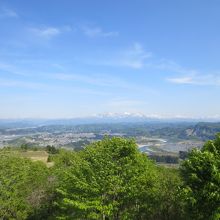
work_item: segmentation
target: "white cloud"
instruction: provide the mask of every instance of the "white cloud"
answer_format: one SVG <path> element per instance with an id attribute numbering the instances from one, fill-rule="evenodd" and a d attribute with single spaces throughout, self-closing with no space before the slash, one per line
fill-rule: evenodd
<path id="1" fill-rule="evenodd" d="M 152 53 L 150 52 L 145 51 L 143 47 L 140 43 L 136 42 L 130 47 L 126 49 L 119 51 L 117 51 L 111 54 L 111 57 L 108 57 L 104 59 L 101 58 L 97 60 L 91 60 L 88 62 L 87 63 L 94 65 L 100 65 L 116 67 L 126 67 L 136 69 L 140 69 L 144 67 L 146 62 L 152 55 Z"/>
<path id="2" fill-rule="evenodd" d="M 41 28 L 30 28 L 29 30 L 35 35 L 39 37 L 40 37 L 44 38 L 49 39 L 58 35 L 62 32 L 61 31 L 59 28 L 51 27 L 43 27 Z"/>
<path id="3" fill-rule="evenodd" d="M 163 60 L 154 63 L 150 65 L 151 67 L 162 70 L 166 71 L 171 72 L 177 75 L 177 76 L 166 78 L 166 80 L 172 83 L 177 84 L 182 84 L 206 86 L 220 86 L 220 74 L 218 73 L 203 73 L 200 71 L 195 69 L 189 68 L 184 67 L 180 65 L 173 61 L 163 59 Z"/>
<path id="4" fill-rule="evenodd" d="M 11 74 L 25 76 L 30 75 L 26 73 L 17 69 L 17 68 L 12 65 L 0 62 L 0 68 L 1 72 L 10 72 Z"/>
<path id="5" fill-rule="evenodd" d="M 1 77 L 0 82 L 0 86 L 5 87 L 23 88 L 28 89 L 38 89 L 36 90 L 46 89 L 47 87 L 47 86 L 41 83 L 31 82 L 17 80 L 13 80 L 3 79 Z"/>
<path id="6" fill-rule="evenodd" d="M 109 87 L 129 89 L 132 89 L 136 90 L 141 88 L 139 87 L 129 83 L 126 81 L 118 77 L 114 77 L 108 74 L 95 74 L 65 73 L 61 72 L 55 73 L 49 73 L 42 70 L 43 71 L 38 71 L 26 69 L 21 69 L 17 66 L 12 65 L 7 63 L 1 63 L 0 61 L 0 71 L 4 73 L 8 73 L 24 77 L 28 77 L 29 79 L 36 76 L 48 79 L 57 80 L 61 82 L 63 81 L 68 82 L 79 82 L 84 84 L 88 84 L 94 86 L 105 87 Z M 62 70 L 63 66 L 58 65 L 58 68 Z M 48 63 L 44 63 L 40 65 L 49 65 Z"/>
<path id="7" fill-rule="evenodd" d="M 98 27 L 94 27 L 84 26 L 82 27 L 81 28 L 81 29 L 86 36 L 91 37 L 115 37 L 119 35 L 119 33 L 115 31 L 105 32 L 107 31 L 102 30 L 102 28 Z"/>
<path id="8" fill-rule="evenodd" d="M 92 95 L 97 95 L 104 96 L 108 94 L 102 91 L 98 91 L 91 89 L 73 86 L 69 85 L 70 86 L 62 85 L 53 85 L 45 83 L 29 81 L 25 80 L 14 80 L 2 78 L 0 78 L 0 87 L 16 88 L 23 89 L 31 90 L 44 91 L 50 92 L 53 91 L 53 92 L 62 91 L 59 93 L 76 93 Z"/>
<path id="9" fill-rule="evenodd" d="M 173 83 L 180 84 L 192 84 L 194 80 L 193 81 L 193 77 L 189 77 L 185 76 L 184 77 L 170 78 L 167 80 Z"/>
<path id="10" fill-rule="evenodd" d="M 162 59 L 160 60 L 159 61 L 149 65 L 150 66 L 154 68 L 162 70 L 176 73 L 181 74 L 194 75 L 200 73 L 196 70 L 191 68 L 187 68 L 180 65 L 172 60 Z"/>
<path id="11" fill-rule="evenodd" d="M 153 67 L 161 70 L 163 70 L 173 72 L 181 74 L 198 74 L 199 72 L 197 70 L 189 68 L 186 68 L 182 66 L 171 60 L 162 59 L 161 61 L 160 59 L 160 61 L 150 65 Z"/>
<path id="12" fill-rule="evenodd" d="M 139 87 L 136 87 L 118 77 L 109 76 L 106 74 L 95 74 L 87 75 L 83 74 L 67 73 L 56 73 L 52 74 L 47 74 L 47 78 L 48 77 L 52 79 L 64 81 L 75 81 L 80 82 L 85 84 L 89 84 L 94 86 L 105 87 L 114 87 L 128 89 L 136 89 Z"/>
<path id="13" fill-rule="evenodd" d="M 121 53 L 121 58 L 119 58 L 118 63 L 119 65 L 124 66 L 130 67 L 132 68 L 139 69 L 143 67 L 145 63 L 146 60 L 152 56 L 152 53 L 148 52 L 145 51 L 143 47 L 140 43 L 134 43 L 132 47 L 128 49 Z"/>
<path id="14" fill-rule="evenodd" d="M 18 17 L 18 15 L 14 10 L 7 8 L 1 8 L 0 11 L 0 17 L 9 17 L 14 18 Z"/>
<path id="15" fill-rule="evenodd" d="M 195 74 L 190 76 L 185 76 L 169 78 L 167 80 L 172 83 L 179 84 L 189 84 L 193 85 L 210 86 L 220 86 L 220 75 L 218 74 L 210 74 L 202 75 Z"/>

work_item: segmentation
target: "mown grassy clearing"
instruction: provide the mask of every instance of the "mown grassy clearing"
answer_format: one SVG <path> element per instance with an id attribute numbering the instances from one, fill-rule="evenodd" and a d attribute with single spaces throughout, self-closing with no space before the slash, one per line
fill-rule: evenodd
<path id="1" fill-rule="evenodd" d="M 31 159 L 33 161 L 40 161 L 44 163 L 49 167 L 53 166 L 53 162 L 48 162 L 48 157 L 49 155 L 46 151 L 42 150 L 35 151 L 31 150 L 25 150 L 27 151 L 19 150 L 5 150 L 1 152 L 1 155 L 5 155 L 12 154 L 27 158 Z"/>
<path id="2" fill-rule="evenodd" d="M 45 151 L 31 151 L 27 150 L 29 151 L 20 151 L 19 154 L 24 157 L 29 158 L 34 161 L 41 161 L 45 163 L 47 163 L 48 157 L 48 153 Z"/>
<path id="3" fill-rule="evenodd" d="M 31 159 L 33 161 L 41 161 L 47 165 L 47 167 L 49 167 L 53 166 L 53 162 L 48 162 L 48 158 L 49 154 L 45 151 L 33 151 L 30 150 L 26 151 L 20 151 L 19 154 L 23 157 L 25 157 Z"/>

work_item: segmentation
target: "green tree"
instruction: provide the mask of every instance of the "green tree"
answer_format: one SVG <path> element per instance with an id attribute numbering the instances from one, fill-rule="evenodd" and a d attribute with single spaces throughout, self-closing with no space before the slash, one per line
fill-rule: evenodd
<path id="1" fill-rule="evenodd" d="M 185 219 L 189 219 L 186 212 L 185 211 L 186 204 L 185 199 L 185 195 L 182 191 L 182 187 L 183 183 L 180 176 L 179 170 L 175 168 L 168 168 L 161 166 L 159 167 L 158 168 L 159 172 L 158 179 L 158 190 L 159 191 L 155 192 L 157 199 L 157 203 L 155 203 L 156 211 L 154 217 L 153 215 L 153 219 L 166 220 L 172 220 L 179 219 L 177 220 Z"/>
<path id="2" fill-rule="evenodd" d="M 27 143 L 23 144 L 19 147 L 24 151 L 27 151 L 29 147 Z"/>
<path id="3" fill-rule="evenodd" d="M 81 152 L 69 154 L 67 158 L 61 152 L 61 159 L 58 161 L 63 161 L 63 169 L 60 165 L 56 167 L 60 171 L 61 182 L 57 190 L 59 196 L 57 204 L 61 211 L 59 215 L 61 219 L 147 219 L 153 217 L 156 208 L 154 202 L 156 202 L 155 196 L 158 189 L 157 176 L 158 173 L 154 163 L 149 160 L 146 155 L 140 153 L 134 141 L 120 138 L 114 138 L 110 139 L 106 138 L 104 140 L 92 144 L 88 146 Z"/>
<path id="4" fill-rule="evenodd" d="M 46 151 L 51 154 L 57 154 L 59 152 L 59 148 L 58 150 L 57 148 L 53 146 L 47 145 L 46 147 Z"/>
<path id="5" fill-rule="evenodd" d="M 46 187 L 48 180 L 48 170 L 44 164 L 40 162 L 32 162 L 31 160 L 14 155 L 10 154 L 1 154 L 0 167 L 0 213 L 1 219 L 27 219 L 31 215 L 38 212 L 42 207 L 47 199 L 47 191 Z"/>
<path id="6" fill-rule="evenodd" d="M 205 144 L 201 150 L 195 149 L 190 153 L 188 159 L 184 161 L 180 169 L 185 183 L 185 186 L 184 190 L 187 196 L 188 200 L 188 207 L 190 212 L 193 219 L 220 219 L 220 134 L 218 134 L 215 140 L 209 141 Z"/>

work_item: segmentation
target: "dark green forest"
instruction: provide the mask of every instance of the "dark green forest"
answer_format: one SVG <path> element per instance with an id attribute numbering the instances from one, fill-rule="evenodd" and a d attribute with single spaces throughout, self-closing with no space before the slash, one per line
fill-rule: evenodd
<path id="1" fill-rule="evenodd" d="M 124 220 L 122 219 L 171 220 L 182 219 L 215 220 L 220 219 L 220 135 L 216 135 L 216 139 L 206 142 L 202 149 L 193 149 L 177 169 L 158 165 L 145 154 L 141 153 L 133 139 L 115 138 L 105 138 L 101 141 L 95 142 L 89 145 L 82 151 L 58 150 L 48 147 L 49 161 L 54 164 L 49 167 L 44 163 L 19 156 L 13 149 L 1 149 L 0 154 L 1 158 L 0 163 L 0 220 L 13 219 L 83 219 Z M 25 145 L 21 150 L 25 151 Z"/>

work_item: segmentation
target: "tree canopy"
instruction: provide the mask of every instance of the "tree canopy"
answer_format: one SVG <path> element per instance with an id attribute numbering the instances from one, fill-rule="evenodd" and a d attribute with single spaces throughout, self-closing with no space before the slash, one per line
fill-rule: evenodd
<path id="1" fill-rule="evenodd" d="M 45 186 L 47 184 L 48 178 L 49 173 L 46 167 L 43 163 L 37 162 L 32 162 L 31 160 L 19 157 L 15 155 L 7 154 L 1 154 L 0 167 L 0 213 L 1 219 L 25 219 L 33 214 L 37 212 L 42 208 L 43 204 L 47 199 L 47 190 Z"/>
<path id="2" fill-rule="evenodd" d="M 64 161 L 65 171 L 61 173 L 62 184 L 57 190 L 59 197 L 58 207 L 62 207 L 63 212 L 60 217 L 68 219 L 68 215 L 75 219 L 154 219 L 159 215 L 158 204 L 160 196 L 161 184 L 159 176 L 162 171 L 145 155 L 139 152 L 136 144 L 133 140 L 118 138 L 107 139 L 107 138 L 102 141 L 97 142 L 87 146 L 85 150 L 77 154 L 73 154 L 71 159 L 68 162 L 69 166 L 65 166 L 67 161 L 60 159 Z M 170 199 L 169 203 L 174 202 Z M 170 215 L 168 210 L 168 216 Z"/>
<path id="3" fill-rule="evenodd" d="M 220 134 L 218 134 L 215 140 L 209 141 L 205 144 L 201 150 L 195 149 L 189 154 L 188 159 L 184 161 L 181 167 L 181 172 L 185 185 L 185 191 L 187 195 L 188 205 L 189 211 L 195 219 L 220 219 Z"/>
<path id="4" fill-rule="evenodd" d="M 57 150 L 47 146 L 52 167 L 48 168 L 45 163 L 25 158 L 12 149 L 0 150 L 0 219 L 6 220 L 11 219 L 27 219 L 31 220 L 42 219 L 84 219 L 93 220 L 97 219 L 114 220 L 133 220 L 137 219 L 160 220 L 188 220 L 192 219 L 203 220 L 209 219 L 214 220 L 220 219 L 220 134 L 215 140 L 207 142 L 201 150 L 195 149 L 190 152 L 187 159 L 180 165 L 180 169 L 163 167 L 158 165 L 145 154 L 140 152 L 134 140 L 121 138 L 107 138 L 89 145 L 81 151 L 71 151 L 63 149 Z M 31 151 L 20 149 L 23 154 Z"/>

